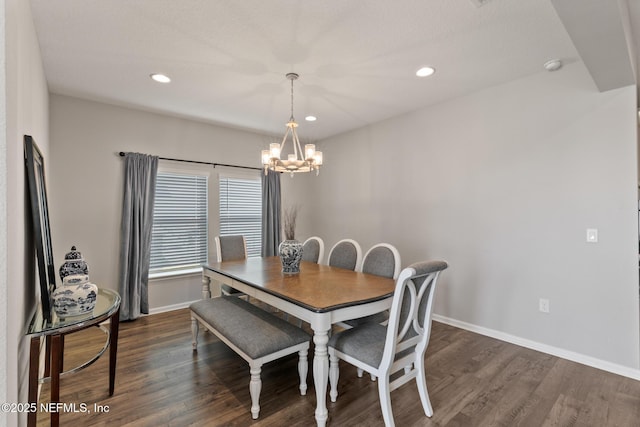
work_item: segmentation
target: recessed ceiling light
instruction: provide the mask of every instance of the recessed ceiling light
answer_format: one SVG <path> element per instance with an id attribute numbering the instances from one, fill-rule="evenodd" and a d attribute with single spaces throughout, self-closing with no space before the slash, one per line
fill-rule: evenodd
<path id="1" fill-rule="evenodd" d="M 318 120 L 317 119 L 317 117 L 312 115 L 308 115 L 310 116 L 306 116 L 305 119 L 306 121 L 310 121 L 310 122 Z"/>
<path id="2" fill-rule="evenodd" d="M 155 81 L 161 83 L 168 83 L 172 80 L 169 77 L 163 74 L 159 74 L 158 73 L 154 74 L 151 74 L 150 77 Z"/>
<path id="3" fill-rule="evenodd" d="M 544 64 L 544 68 L 548 71 L 551 72 L 559 70 L 563 65 L 562 61 L 559 59 L 553 59 L 548 61 Z"/>
<path id="4" fill-rule="evenodd" d="M 423 67 L 416 71 L 416 76 L 421 77 L 425 77 L 433 75 L 435 73 L 435 69 L 432 67 L 426 66 L 428 67 Z"/>

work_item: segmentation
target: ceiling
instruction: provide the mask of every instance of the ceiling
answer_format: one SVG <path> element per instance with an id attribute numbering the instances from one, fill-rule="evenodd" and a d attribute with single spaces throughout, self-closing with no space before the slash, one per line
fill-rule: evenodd
<path id="1" fill-rule="evenodd" d="M 391 0 L 346 1 L 260 0 L 226 1 L 192 0 L 30 0 L 50 92 L 189 118 L 268 134 L 283 135 L 290 112 L 290 83 L 284 75 L 292 71 L 301 75 L 294 85 L 294 112 L 302 140 L 318 140 L 426 106 L 540 72 L 545 62 L 558 57 L 566 64 L 590 57 L 585 63 L 600 90 L 610 88 L 595 71 L 601 68 L 606 76 L 619 64 L 598 65 L 601 54 L 610 54 L 624 30 L 623 45 L 616 49 L 623 56 L 621 67 L 634 68 L 633 34 L 640 34 L 640 2 L 635 0 Z M 436 67 L 432 77 L 416 78 L 415 71 L 424 64 Z M 165 73 L 173 79 L 169 84 L 158 84 L 148 77 L 153 73 Z M 317 122 L 304 122 L 305 115 L 317 115 Z M 612 13 L 603 19 L 603 12 L 592 3 Z"/>

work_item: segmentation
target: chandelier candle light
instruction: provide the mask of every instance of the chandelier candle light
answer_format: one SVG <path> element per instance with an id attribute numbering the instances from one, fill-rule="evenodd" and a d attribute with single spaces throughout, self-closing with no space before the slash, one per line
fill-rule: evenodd
<path id="1" fill-rule="evenodd" d="M 285 77 L 291 81 L 291 115 L 289 121 L 286 125 L 287 129 L 281 143 L 271 143 L 269 150 L 262 150 L 262 162 L 266 176 L 269 169 L 278 172 L 289 172 L 293 178 L 294 173 L 315 171 L 319 175 L 319 169 L 323 162 L 323 157 L 322 152 L 315 150 L 315 144 L 306 144 L 303 152 L 296 130 L 298 126 L 293 115 L 293 81 L 298 79 L 299 75 L 295 73 L 288 73 Z M 290 134 L 293 147 L 293 153 L 288 154 L 287 160 L 281 159 L 281 155 Z"/>

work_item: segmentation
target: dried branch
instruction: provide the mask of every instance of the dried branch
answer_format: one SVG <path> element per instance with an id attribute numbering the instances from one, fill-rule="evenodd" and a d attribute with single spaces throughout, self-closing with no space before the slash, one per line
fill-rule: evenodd
<path id="1" fill-rule="evenodd" d="M 283 222 L 285 238 L 287 240 L 295 240 L 295 232 L 297 216 L 299 208 L 296 204 L 295 206 L 290 206 L 284 209 L 283 216 Z"/>

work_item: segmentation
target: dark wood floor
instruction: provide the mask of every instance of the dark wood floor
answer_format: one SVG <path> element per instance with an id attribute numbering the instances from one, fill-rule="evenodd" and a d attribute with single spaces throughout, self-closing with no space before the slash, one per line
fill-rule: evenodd
<path id="1" fill-rule="evenodd" d="M 248 364 L 211 334 L 201 334 L 198 352 L 192 352 L 189 314 L 186 309 L 151 316 L 121 324 L 115 396 L 108 397 L 108 357 L 104 357 L 83 372 L 61 379 L 61 402 L 86 404 L 91 413 L 61 413 L 61 426 L 310 426 L 314 425 L 315 396 L 311 366 L 308 379 L 309 389 L 307 396 L 299 396 L 296 355 L 263 366 L 260 419 L 253 422 L 250 415 L 249 376 Z M 391 393 L 396 426 L 640 426 L 640 382 L 435 322 L 426 358 L 427 382 L 434 412 L 431 419 L 424 416 L 414 381 Z M 328 404 L 330 426 L 382 426 L 376 383 L 366 377 L 358 378 L 354 368 L 342 363 L 338 402 Z M 67 337 L 65 345 L 65 369 L 74 366 L 101 347 L 105 336 L 96 328 Z M 37 425 L 48 426 L 48 414 L 40 413 Z M 40 397 L 47 402 L 49 389 L 45 383 Z M 109 410 L 101 413 L 94 412 L 94 404 Z"/>

